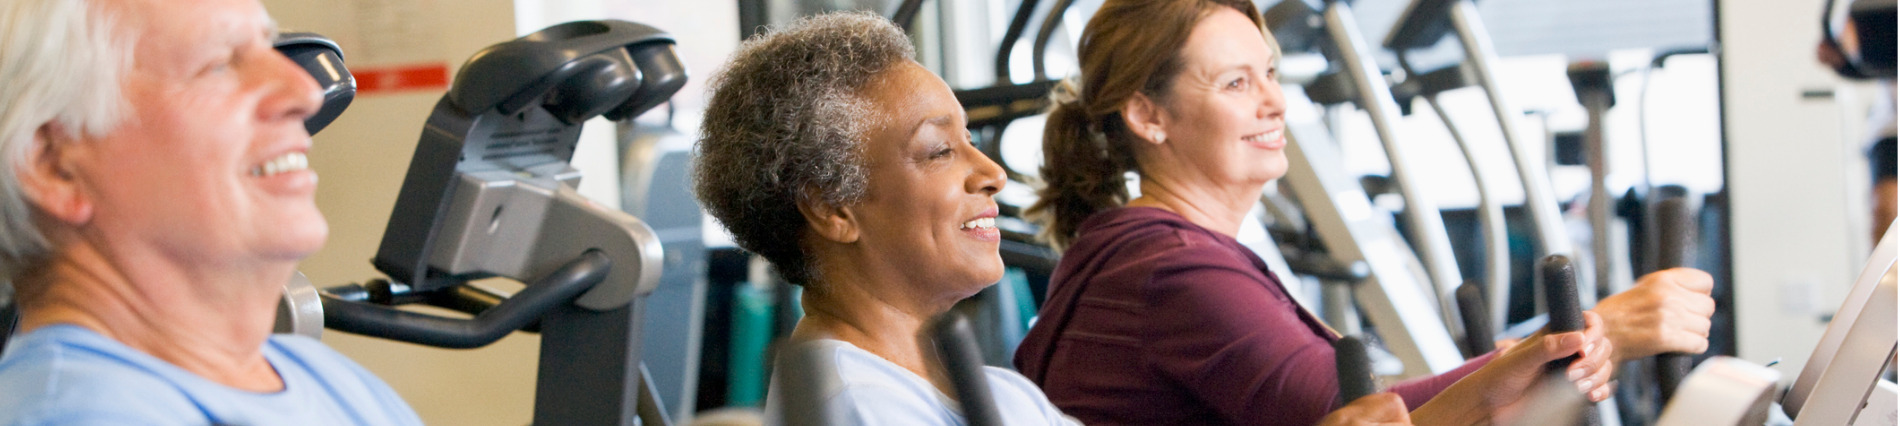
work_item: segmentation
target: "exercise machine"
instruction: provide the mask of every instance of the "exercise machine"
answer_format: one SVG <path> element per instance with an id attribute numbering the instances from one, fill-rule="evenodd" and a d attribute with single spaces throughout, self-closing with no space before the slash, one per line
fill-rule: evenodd
<path id="1" fill-rule="evenodd" d="M 1421 283 L 1423 273 L 1416 256 L 1399 234 L 1390 216 L 1378 214 L 1356 180 L 1345 174 L 1337 147 L 1317 117 L 1303 117 L 1289 112 L 1286 122 L 1288 173 L 1282 180 L 1295 200 L 1300 203 L 1305 217 L 1335 265 L 1362 264 L 1362 276 L 1344 276 L 1346 284 L 1331 286 L 1327 289 L 1350 289 L 1353 298 L 1336 293 L 1325 296 L 1329 317 L 1350 312 L 1354 298 L 1361 311 L 1378 329 L 1379 341 L 1404 364 L 1400 377 L 1426 376 L 1456 368 L 1464 360 Z M 1289 103 L 1304 97 L 1288 90 Z"/>
<path id="2" fill-rule="evenodd" d="M 1285 119 L 1289 167 L 1280 184 L 1303 211 L 1303 221 L 1317 237 L 1318 244 L 1306 244 L 1310 249 L 1322 249 L 1335 265 L 1363 264 L 1363 277 L 1347 276 L 1326 287 L 1324 299 L 1329 324 L 1346 324 L 1355 298 L 1360 311 L 1376 326 L 1381 343 L 1404 364 L 1400 376 L 1411 378 L 1450 370 L 1464 361 L 1438 308 L 1430 277 L 1410 245 L 1405 242 L 1390 215 L 1377 214 L 1363 187 L 1343 171 L 1343 161 L 1337 145 L 1313 108 L 1310 93 L 1325 92 L 1325 82 L 1315 80 L 1302 90 L 1286 90 L 1288 109 Z M 1319 21 L 1319 12 L 1302 0 L 1288 0 L 1263 13 L 1286 52 L 1333 46 L 1325 29 L 1334 25 L 1329 21 L 1317 26 L 1306 24 Z M 1287 259 L 1301 259 L 1313 256 L 1302 252 Z M 1345 334 L 1359 334 L 1349 326 Z"/>
<path id="3" fill-rule="evenodd" d="M 1897 344 L 1896 315 L 1900 310 L 1900 239 L 1893 233 L 1900 230 L 1900 222 L 1889 225 L 1888 232 L 1876 246 L 1836 315 L 1792 386 L 1781 392 L 1777 385 L 1780 374 L 1770 368 L 1728 357 L 1716 357 L 1702 363 L 1686 377 L 1657 420 L 1659 426 L 1726 424 L 1745 425 L 1762 424 L 1776 407 L 1797 426 L 1893 425 L 1899 422 L 1900 387 L 1882 373 L 1892 367 Z"/>
<path id="4" fill-rule="evenodd" d="M 1458 127 L 1440 101 L 1439 95 L 1447 91 L 1477 85 L 1476 78 L 1463 67 L 1455 65 L 1428 72 L 1417 69 L 1410 60 L 1408 46 L 1425 42 L 1412 38 L 1429 39 L 1434 43 L 1443 37 L 1442 31 L 1423 31 L 1418 28 L 1442 25 L 1446 18 L 1434 5 L 1413 2 L 1394 25 L 1384 45 L 1394 52 L 1407 79 L 1391 88 L 1402 111 L 1408 110 L 1413 99 L 1422 98 L 1440 119 L 1465 159 L 1473 176 L 1478 196 L 1477 212 L 1483 251 L 1482 286 L 1489 290 L 1485 297 L 1472 300 L 1489 306 L 1476 311 L 1495 312 L 1486 328 L 1493 330 L 1504 327 L 1508 293 L 1511 276 L 1511 261 L 1504 209 L 1497 190 L 1491 186 L 1488 171 L 1502 169 L 1486 162 L 1485 157 L 1478 155 L 1472 140 Z M 1457 306 L 1463 310 L 1472 310 L 1467 297 L 1458 299 Z M 1467 341 L 1479 340 L 1466 330 Z"/>
<path id="5" fill-rule="evenodd" d="M 1590 189 L 1586 208 L 1592 234 L 1591 251 L 1598 285 L 1596 296 L 1600 298 L 1626 290 L 1633 282 L 1629 240 L 1626 239 L 1628 225 L 1612 213 L 1617 202 L 1608 189 L 1608 148 L 1606 144 L 1604 122 L 1609 110 L 1616 102 L 1613 86 L 1613 77 L 1607 63 L 1599 61 L 1574 62 L 1566 71 L 1578 99 L 1588 115 L 1587 126 L 1582 135 L 1582 148 L 1586 165 L 1590 172 Z"/>
<path id="6" fill-rule="evenodd" d="M 464 65 L 426 124 L 374 263 L 388 278 L 324 289 L 321 302 L 326 327 L 341 331 L 438 347 L 469 348 L 484 346 L 516 330 L 538 331 L 542 336 L 534 419 L 537 424 L 668 424 L 640 361 L 644 297 L 659 284 L 663 260 L 661 239 L 641 220 L 594 203 L 574 191 L 581 175 L 568 164 L 584 121 L 597 115 L 615 119 L 631 118 L 665 101 L 685 83 L 686 75 L 667 33 L 631 21 L 572 21 L 486 48 Z M 474 279 L 504 277 L 529 283 L 523 290 L 505 297 L 467 284 Z M 468 320 L 393 308 L 405 304 L 426 304 L 473 314 Z"/>
<path id="7" fill-rule="evenodd" d="M 1896 291 L 1900 275 L 1900 239 L 1900 221 L 1890 225 L 1811 356 L 1793 385 L 1781 399 L 1783 410 L 1798 426 L 1819 425 L 1892 425 L 1896 423 L 1896 403 L 1900 398 L 1900 386 L 1882 377 L 1882 371 L 1892 365 L 1897 343 L 1896 314 L 1900 296 Z"/>
<path id="8" fill-rule="evenodd" d="M 704 213 L 692 191 L 691 174 L 695 136 L 677 130 L 669 123 L 657 124 L 637 123 L 630 118 L 617 121 L 619 134 L 621 210 L 636 217 L 653 229 L 665 255 L 658 284 L 646 298 L 647 308 L 643 315 L 647 331 L 643 333 L 641 357 L 652 373 L 652 381 L 672 419 L 687 419 L 695 412 L 707 318 L 709 253 L 704 240 Z"/>
<path id="9" fill-rule="evenodd" d="M 1464 62 L 1458 65 L 1457 75 L 1474 81 L 1484 91 L 1512 155 L 1525 196 L 1524 203 L 1530 214 L 1536 259 L 1555 254 L 1572 255 L 1573 249 L 1561 211 L 1548 181 L 1547 159 L 1536 155 L 1522 136 L 1519 109 L 1509 102 L 1498 86 L 1495 67 L 1498 57 L 1473 0 L 1415 0 L 1408 4 L 1404 17 L 1388 34 L 1384 46 L 1402 55 L 1407 51 L 1432 47 L 1449 34 L 1455 34 L 1464 54 Z M 1505 327 L 1505 289 L 1493 287 L 1491 291 L 1493 326 Z M 1588 277 L 1580 277 L 1579 288 L 1584 294 L 1595 294 L 1595 282 Z M 1538 290 L 1545 286 L 1533 285 Z"/>
<path id="10" fill-rule="evenodd" d="M 1406 156 L 1398 132 L 1398 106 L 1372 55 L 1372 51 L 1363 39 L 1350 5 L 1343 1 L 1333 0 L 1326 2 L 1320 13 L 1324 20 L 1326 33 L 1337 58 L 1338 74 L 1344 78 L 1356 105 L 1367 113 L 1390 160 L 1391 178 L 1406 203 L 1401 215 L 1410 234 L 1410 240 L 1428 274 L 1428 280 L 1441 322 L 1453 334 L 1461 334 L 1454 293 L 1457 286 L 1463 281 L 1436 201 L 1427 195 Z"/>

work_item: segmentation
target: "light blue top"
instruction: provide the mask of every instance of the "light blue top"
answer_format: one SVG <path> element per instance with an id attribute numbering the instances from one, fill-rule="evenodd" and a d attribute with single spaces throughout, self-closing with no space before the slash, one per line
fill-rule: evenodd
<path id="1" fill-rule="evenodd" d="M 421 425 L 420 419 L 391 388 L 357 364 L 312 338 L 273 334 L 262 347 L 264 357 L 282 378 L 286 388 L 277 392 L 261 393 L 236 389 L 205 379 L 80 326 L 53 324 L 13 338 L 0 358 L 0 425 Z"/>
<path id="2" fill-rule="evenodd" d="M 834 425 L 880 425 L 963 426 L 966 420 L 955 402 L 924 378 L 902 367 L 845 341 L 822 339 L 817 341 L 822 350 L 833 352 L 823 359 L 831 360 L 841 387 L 823 398 L 833 418 L 826 419 Z M 1081 423 L 1062 414 L 1035 385 L 1022 375 L 1008 369 L 986 366 L 984 372 L 1002 423 L 1008 425 L 1048 425 L 1073 426 Z M 766 425 L 783 425 L 779 382 L 775 376 L 766 400 Z"/>

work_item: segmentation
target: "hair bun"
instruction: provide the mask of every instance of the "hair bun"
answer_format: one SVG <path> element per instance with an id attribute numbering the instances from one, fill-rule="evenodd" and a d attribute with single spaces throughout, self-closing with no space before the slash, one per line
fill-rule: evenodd
<path id="1" fill-rule="evenodd" d="M 1086 110 L 1086 103 L 1084 99 L 1081 83 L 1074 77 L 1061 80 L 1052 90 L 1049 96 L 1053 105 L 1058 106 L 1065 106 L 1082 110 Z"/>

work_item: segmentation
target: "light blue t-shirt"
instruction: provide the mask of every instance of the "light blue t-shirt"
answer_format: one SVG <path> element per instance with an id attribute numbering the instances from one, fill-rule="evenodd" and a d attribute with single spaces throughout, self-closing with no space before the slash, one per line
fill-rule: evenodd
<path id="1" fill-rule="evenodd" d="M 852 344 L 841 340 L 822 339 L 814 341 L 819 350 L 832 351 L 826 358 L 835 362 L 833 371 L 839 376 L 840 389 L 822 398 L 833 418 L 827 420 L 836 425 L 882 425 L 961 426 L 967 423 L 957 404 L 923 377 Z M 1080 423 L 1062 414 L 1035 385 L 1022 375 L 1008 369 L 986 366 L 984 370 L 1001 422 L 1007 425 L 1041 425 L 1074 426 Z M 783 425 L 780 384 L 775 374 L 766 402 L 766 425 Z"/>
<path id="2" fill-rule="evenodd" d="M 51 325 L 14 337 L 0 357 L 0 425 L 421 425 L 420 419 L 389 386 L 349 359 L 316 340 L 301 336 L 273 335 L 263 344 L 263 355 L 283 380 L 284 390 L 264 393 L 239 390 L 206 379 L 77 325 Z"/>

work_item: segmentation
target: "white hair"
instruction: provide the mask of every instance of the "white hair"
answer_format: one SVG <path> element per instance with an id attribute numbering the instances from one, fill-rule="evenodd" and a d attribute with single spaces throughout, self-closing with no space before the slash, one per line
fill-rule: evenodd
<path id="1" fill-rule="evenodd" d="M 118 125 L 126 108 L 121 92 L 121 76 L 131 65 L 130 40 L 113 29 L 119 27 L 109 6 L 86 0 L 8 0 L 0 5 L 0 273 L 11 277 L 51 250 L 45 236 L 34 224 L 32 209 L 17 178 L 35 144 L 36 133 L 48 127 L 64 133 L 51 136 L 68 139 L 102 136 Z"/>

